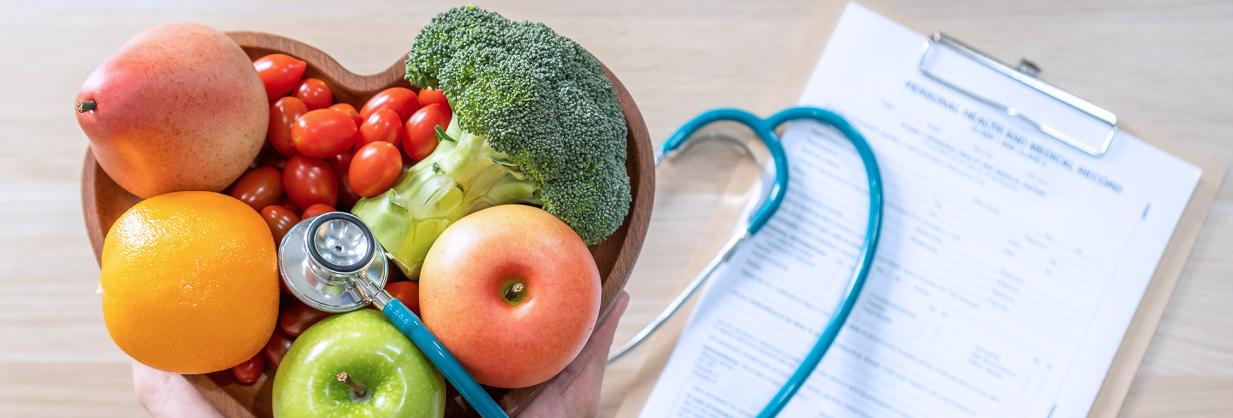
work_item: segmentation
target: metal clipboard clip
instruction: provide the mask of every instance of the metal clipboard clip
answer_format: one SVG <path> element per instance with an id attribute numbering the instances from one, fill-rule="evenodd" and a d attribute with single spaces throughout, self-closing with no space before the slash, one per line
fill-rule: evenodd
<path id="1" fill-rule="evenodd" d="M 1116 114 L 1082 99 L 1038 78 L 1041 69 L 1025 58 L 1014 68 L 949 36 L 939 32 L 932 35 L 928 48 L 921 58 L 919 70 L 930 79 L 997 109 L 1004 111 L 1007 115 L 1025 122 L 1045 134 L 1095 157 L 1100 157 L 1107 152 L 1118 130 Z"/>

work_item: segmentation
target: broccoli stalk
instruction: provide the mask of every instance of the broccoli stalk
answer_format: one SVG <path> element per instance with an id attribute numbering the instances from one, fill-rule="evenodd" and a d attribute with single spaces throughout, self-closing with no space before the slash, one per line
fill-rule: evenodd
<path id="1" fill-rule="evenodd" d="M 417 276 L 427 250 L 448 225 L 470 213 L 499 204 L 538 204 L 571 226 L 588 245 L 605 239 L 622 224 L 630 207 L 630 186 L 625 167 L 627 125 L 611 84 L 595 59 L 578 45 L 541 24 L 509 21 L 500 15 L 467 5 L 440 14 L 419 33 L 408 56 L 406 78 L 417 86 L 442 88 L 454 113 L 448 129 L 438 132 L 439 142 L 433 154 L 411 167 L 386 193 L 359 201 L 351 211 L 367 224 L 394 261 L 409 276 Z"/>

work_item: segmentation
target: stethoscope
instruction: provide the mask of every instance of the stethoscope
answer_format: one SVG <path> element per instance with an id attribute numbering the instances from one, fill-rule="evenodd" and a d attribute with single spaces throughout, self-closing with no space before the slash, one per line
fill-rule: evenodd
<path id="1" fill-rule="evenodd" d="M 413 312 L 383 289 L 389 268 L 385 252 L 366 225 L 353 215 L 342 212 L 331 212 L 298 223 L 284 236 L 279 249 L 281 275 L 290 292 L 309 307 L 328 312 L 346 312 L 372 305 L 381 311 L 394 326 L 406 335 L 482 417 L 506 417 L 505 413 Z M 775 129 L 784 123 L 795 120 L 812 120 L 835 127 L 855 146 L 864 164 L 870 192 L 870 207 L 865 240 L 853 274 L 838 307 L 814 346 L 794 373 L 761 412 L 760 416 L 775 416 L 801 386 L 830 347 L 853 307 L 870 270 L 880 231 L 882 207 L 882 191 L 879 170 L 871 149 L 861 134 L 836 113 L 817 108 L 798 107 L 785 110 L 763 120 L 742 110 L 720 109 L 709 111 L 688 122 L 669 138 L 654 161 L 657 166 L 681 152 L 688 138 L 704 126 L 721 121 L 735 121 L 751 128 L 770 152 L 774 165 L 775 179 L 769 191 L 750 218 L 743 232 L 727 243 L 721 253 L 704 268 L 663 312 L 609 359 L 614 361 L 642 342 L 676 312 L 732 253 L 739 245 L 758 232 L 779 208 L 788 185 L 788 161 Z"/>
<path id="2" fill-rule="evenodd" d="M 837 129 L 855 148 L 863 163 L 869 191 L 869 209 L 864 242 L 850 278 L 834 313 L 811 349 L 788 379 L 759 413 L 758 417 L 772 417 L 777 415 L 804 383 L 833 343 L 838 333 L 845 323 L 862 290 L 870 271 L 880 235 L 882 211 L 882 185 L 879 166 L 870 146 L 863 136 L 843 117 L 831 111 L 812 107 L 795 107 L 784 110 L 764 119 L 739 109 L 717 109 L 706 112 L 689 121 L 668 138 L 655 160 L 656 167 L 680 154 L 688 139 L 704 127 L 716 122 L 728 121 L 740 123 L 751 129 L 769 151 L 774 167 L 774 180 L 747 222 L 745 228 L 728 241 L 719 252 L 686 286 L 662 312 L 631 339 L 609 356 L 609 363 L 616 361 L 643 342 L 677 312 L 733 253 L 742 244 L 760 231 L 780 207 L 788 188 L 789 180 L 788 159 L 776 129 L 788 121 L 811 120 Z"/>

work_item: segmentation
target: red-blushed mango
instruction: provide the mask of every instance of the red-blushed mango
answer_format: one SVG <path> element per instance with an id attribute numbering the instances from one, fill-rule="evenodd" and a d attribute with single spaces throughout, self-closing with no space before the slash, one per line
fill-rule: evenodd
<path id="1" fill-rule="evenodd" d="M 87 78 L 76 99 L 76 115 L 79 125 L 89 138 L 95 158 L 108 175 L 126 190 L 142 198 L 175 191 L 220 191 L 239 177 L 253 161 L 262 147 L 267 129 L 269 106 L 263 85 L 250 60 L 241 48 L 225 34 L 205 26 L 191 23 L 172 23 L 154 27 L 138 34 Z"/>

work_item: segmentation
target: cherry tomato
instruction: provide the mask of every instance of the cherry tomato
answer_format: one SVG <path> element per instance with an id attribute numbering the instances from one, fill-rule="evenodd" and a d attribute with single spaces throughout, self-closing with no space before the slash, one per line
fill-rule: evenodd
<path id="1" fill-rule="evenodd" d="M 297 337 L 306 329 L 317 322 L 331 315 L 332 314 L 311 308 L 297 300 L 295 300 L 282 309 L 279 316 L 278 323 L 279 328 L 288 335 L 292 337 Z"/>
<path id="2" fill-rule="evenodd" d="M 349 149 L 355 144 L 358 129 L 353 120 L 343 113 L 328 109 L 320 109 L 307 112 L 294 122 L 291 128 L 291 137 L 296 150 L 307 156 L 321 158 L 331 157 Z"/>
<path id="3" fill-rule="evenodd" d="M 335 211 L 335 208 L 324 204 L 318 203 L 310 206 L 304 210 L 300 218 L 302 220 L 307 219 L 327 213 Z"/>
<path id="4" fill-rule="evenodd" d="M 291 132 L 293 123 L 308 111 L 306 104 L 300 99 L 293 97 L 284 97 L 277 100 L 270 108 L 267 136 L 270 143 L 278 153 L 289 156 L 295 154 L 295 149 L 292 139 Z"/>
<path id="5" fill-rule="evenodd" d="M 256 211 L 274 203 L 282 194 L 282 185 L 281 174 L 275 167 L 259 167 L 250 170 L 245 174 L 232 186 L 231 195 L 253 207 Z"/>
<path id="6" fill-rule="evenodd" d="M 402 166 L 401 155 L 397 147 L 391 143 L 380 141 L 367 144 L 357 151 L 348 171 L 349 184 L 358 196 L 369 197 L 380 194 L 388 190 L 401 173 Z"/>
<path id="7" fill-rule="evenodd" d="M 320 203 L 333 206 L 337 203 L 338 195 L 338 180 L 328 164 L 323 159 L 307 157 L 302 155 L 295 155 L 289 159 L 283 171 L 283 188 L 290 202 L 297 207 L 306 208 L 316 203 Z"/>
<path id="8" fill-rule="evenodd" d="M 340 177 L 346 175 L 346 170 L 351 169 L 351 159 L 355 158 L 355 153 L 351 152 L 346 152 L 326 159 L 326 163 L 329 163 L 329 168 L 334 170 L 334 174 Z"/>
<path id="9" fill-rule="evenodd" d="M 265 358 L 263 353 L 257 353 L 254 357 L 232 368 L 232 373 L 237 382 L 244 385 L 248 385 L 257 381 L 261 376 L 265 367 Z"/>
<path id="10" fill-rule="evenodd" d="M 350 166 L 354 153 L 352 152 L 345 152 L 337 155 L 326 160 L 328 162 L 335 173 L 340 176 L 346 174 Z"/>
<path id="11" fill-rule="evenodd" d="M 397 145 L 401 142 L 403 135 L 403 124 L 398 114 L 392 110 L 388 109 L 382 109 L 373 113 L 364 122 L 360 127 L 362 139 L 356 146 L 361 147 L 368 143 L 376 141 L 382 141 Z"/>
<path id="12" fill-rule="evenodd" d="M 285 192 L 284 195 L 275 201 L 274 205 L 282 206 L 294 212 L 298 210 L 290 201 L 286 196 Z M 284 186 L 284 192 L 286 190 Z"/>
<path id="13" fill-rule="evenodd" d="M 406 123 L 403 144 L 404 150 L 413 162 L 421 160 L 431 154 L 436 147 L 438 140 L 435 127 L 447 128 L 450 120 L 450 114 L 439 104 L 432 104 L 417 111 Z"/>
<path id="14" fill-rule="evenodd" d="M 292 344 L 293 338 L 287 335 L 280 329 L 275 329 L 274 333 L 263 349 L 261 354 L 265 357 L 266 362 L 271 369 L 276 369 L 288 350 Z"/>
<path id="15" fill-rule="evenodd" d="M 284 167 L 288 158 L 277 151 L 264 150 L 257 166 L 271 167 L 280 170 Z"/>
<path id="16" fill-rule="evenodd" d="M 348 178 L 350 177 L 345 173 L 339 177 L 339 208 L 348 209 L 354 206 L 361 197 L 357 194 L 354 191 L 349 184 Z"/>
<path id="17" fill-rule="evenodd" d="M 345 210 L 350 208 L 359 200 L 360 196 L 356 195 L 348 183 L 348 172 L 354 153 L 352 152 L 345 152 L 327 160 L 337 175 L 339 182 L 339 199 L 337 208 Z"/>
<path id="18" fill-rule="evenodd" d="M 363 120 L 367 120 L 370 116 L 378 110 L 386 108 L 393 110 L 400 116 L 400 120 L 404 122 L 419 108 L 418 100 L 416 95 L 412 90 L 402 87 L 393 87 L 382 91 L 373 96 L 360 110 L 360 115 Z"/>
<path id="19" fill-rule="evenodd" d="M 284 54 L 270 54 L 255 60 L 253 64 L 264 85 L 268 97 L 270 101 L 286 96 L 299 82 L 305 71 L 307 66 L 306 62 Z"/>
<path id="20" fill-rule="evenodd" d="M 448 110 L 449 106 L 448 102 L 442 90 L 429 87 L 420 90 L 417 95 L 418 99 L 418 103 L 421 108 L 425 107 L 431 104 L 440 104 Z"/>
<path id="21" fill-rule="evenodd" d="M 396 281 L 394 282 L 388 282 L 384 287 L 393 297 L 401 301 L 410 310 L 417 315 L 419 315 L 419 303 L 418 299 L 419 295 L 418 283 L 411 281 Z"/>
<path id="22" fill-rule="evenodd" d="M 363 123 L 363 119 L 361 119 L 359 114 L 355 108 L 351 105 L 347 103 L 338 103 L 330 106 L 330 108 L 348 115 L 353 119 L 357 126 L 361 125 Z"/>
<path id="23" fill-rule="evenodd" d="M 307 78 L 302 81 L 296 89 L 293 96 L 300 99 L 307 105 L 309 110 L 315 110 L 330 107 L 333 102 L 331 90 L 325 82 L 316 78 Z"/>
<path id="24" fill-rule="evenodd" d="M 276 205 L 269 205 L 259 211 L 271 230 L 275 241 L 276 246 L 281 242 L 283 237 L 294 225 L 300 221 L 299 217 L 292 211 L 282 206 Z"/>

